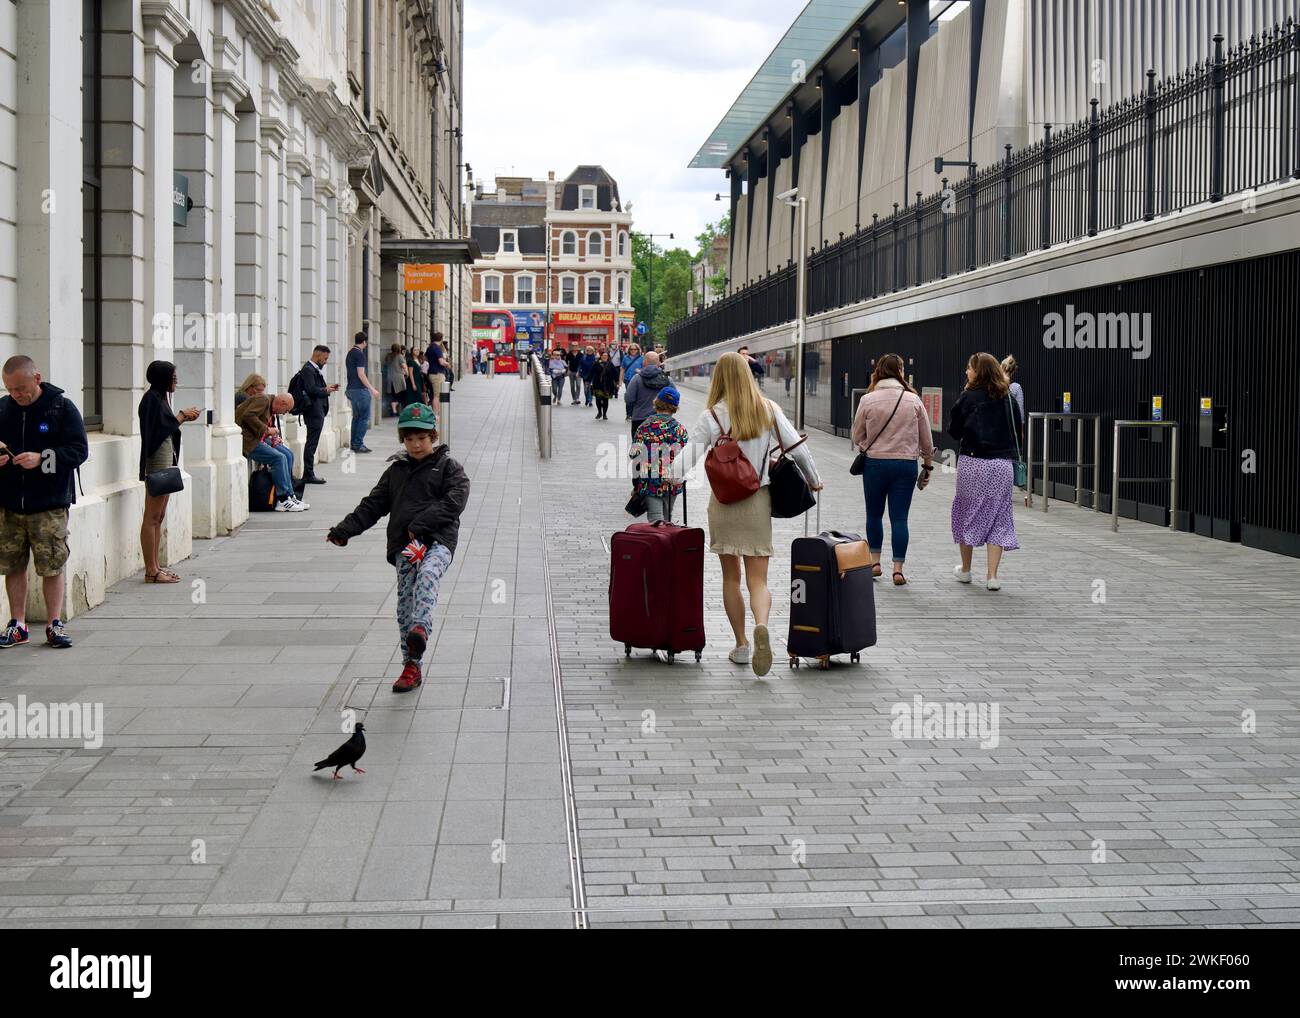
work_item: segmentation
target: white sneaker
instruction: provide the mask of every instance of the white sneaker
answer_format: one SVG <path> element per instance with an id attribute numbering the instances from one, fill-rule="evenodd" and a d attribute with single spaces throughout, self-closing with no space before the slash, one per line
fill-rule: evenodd
<path id="1" fill-rule="evenodd" d="M 968 584 L 972 582 L 972 575 L 970 571 L 963 571 L 960 564 L 954 567 L 953 573 L 958 582 Z"/>
<path id="2" fill-rule="evenodd" d="M 740 665 L 749 665 L 751 658 L 751 650 L 750 645 L 746 644 L 734 648 L 728 655 L 729 660 L 733 663 Z"/>
<path id="3" fill-rule="evenodd" d="M 1001 582 L 996 578 L 989 578 L 986 583 L 986 588 L 990 591 L 996 591 L 1001 589 Z"/>
<path id="4" fill-rule="evenodd" d="M 275 512 L 298 512 L 305 511 L 310 506 L 290 496 L 277 503 L 275 507 Z"/>

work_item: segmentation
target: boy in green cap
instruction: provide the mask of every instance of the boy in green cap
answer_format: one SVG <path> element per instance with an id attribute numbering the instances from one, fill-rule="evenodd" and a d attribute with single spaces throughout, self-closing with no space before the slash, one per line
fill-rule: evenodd
<path id="1" fill-rule="evenodd" d="M 437 416 L 427 404 L 415 403 L 402 408 L 397 427 L 405 451 L 392 457 L 388 469 L 354 511 L 328 532 L 327 542 L 342 547 L 387 515 L 387 561 L 397 569 L 398 583 L 397 615 L 404 667 L 392 690 L 407 692 L 422 684 L 422 663 L 442 578 L 451 563 L 457 543 L 459 520 L 469 498 L 470 482 L 461 465 L 449 456 L 446 446 L 438 444 Z"/>

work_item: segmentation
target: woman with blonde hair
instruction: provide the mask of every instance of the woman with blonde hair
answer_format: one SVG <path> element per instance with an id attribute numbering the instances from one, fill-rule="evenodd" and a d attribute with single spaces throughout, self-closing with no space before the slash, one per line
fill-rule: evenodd
<path id="1" fill-rule="evenodd" d="M 745 358 L 736 353 L 722 354 L 714 368 L 705 410 L 690 433 L 688 444 L 671 465 L 671 477 L 680 480 L 724 437 L 734 441 L 758 478 L 759 488 L 746 498 L 725 504 L 712 494 L 708 506 L 710 550 L 719 556 L 723 577 L 723 604 L 737 644 L 728 656 L 734 664 L 750 664 L 758 677 L 768 673 L 773 658 L 767 626 L 772 600 L 767 584 L 768 563 L 772 553 L 771 502 L 768 477 L 770 454 L 784 446 L 812 491 L 821 491 L 822 484 L 808 447 L 778 405 L 762 396 Z M 746 634 L 745 600 L 741 587 L 742 567 L 755 624 L 752 649 Z"/>
<path id="2" fill-rule="evenodd" d="M 1013 462 L 1018 459 L 1023 426 L 1009 393 L 1009 382 L 997 359 L 982 351 L 971 356 L 966 369 L 967 385 L 953 407 L 947 433 L 960 443 L 956 488 L 951 514 L 953 541 L 959 545 L 961 562 L 953 571 L 958 582 L 970 584 L 973 547 L 987 545 L 987 590 L 1001 589 L 997 573 L 1003 551 L 1018 549 L 1012 506 L 1014 473 Z"/>
<path id="3" fill-rule="evenodd" d="M 245 400 L 255 396 L 265 395 L 267 383 L 263 376 L 255 372 L 248 375 L 235 393 L 234 401 L 237 409 Z"/>

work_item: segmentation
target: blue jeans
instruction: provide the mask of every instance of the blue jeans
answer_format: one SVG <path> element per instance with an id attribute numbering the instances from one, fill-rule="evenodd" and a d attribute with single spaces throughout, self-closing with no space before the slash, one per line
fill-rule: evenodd
<path id="1" fill-rule="evenodd" d="M 256 462 L 270 467 L 279 501 L 294 494 L 292 475 L 293 454 L 287 446 L 272 447 L 265 442 L 258 442 L 250 453 L 250 458 Z"/>
<path id="2" fill-rule="evenodd" d="M 348 389 L 347 396 L 352 410 L 351 433 L 350 447 L 355 451 L 364 446 L 364 439 L 370 423 L 372 398 L 368 389 Z"/>
<path id="3" fill-rule="evenodd" d="M 874 459 L 867 457 L 863 474 L 863 483 L 866 506 L 866 533 L 869 549 L 879 555 L 883 545 L 883 518 L 887 503 L 889 512 L 893 561 L 905 562 L 909 539 L 908 516 L 918 474 L 916 459 Z"/>

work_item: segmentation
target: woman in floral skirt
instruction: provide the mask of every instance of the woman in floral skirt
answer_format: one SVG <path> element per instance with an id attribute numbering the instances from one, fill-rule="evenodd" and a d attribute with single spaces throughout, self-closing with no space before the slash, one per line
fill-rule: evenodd
<path id="1" fill-rule="evenodd" d="M 951 514 L 953 539 L 960 547 L 961 562 L 953 571 L 958 582 L 970 584 L 974 546 L 987 546 L 987 590 L 1001 589 L 997 574 L 1003 551 L 1018 549 L 1012 507 L 1014 463 L 1018 458 L 1022 434 L 1021 418 L 1009 394 L 1009 381 L 998 360 L 984 351 L 971 356 L 966 369 L 967 385 L 953 407 L 947 433 L 960 443 L 956 488 Z"/>

